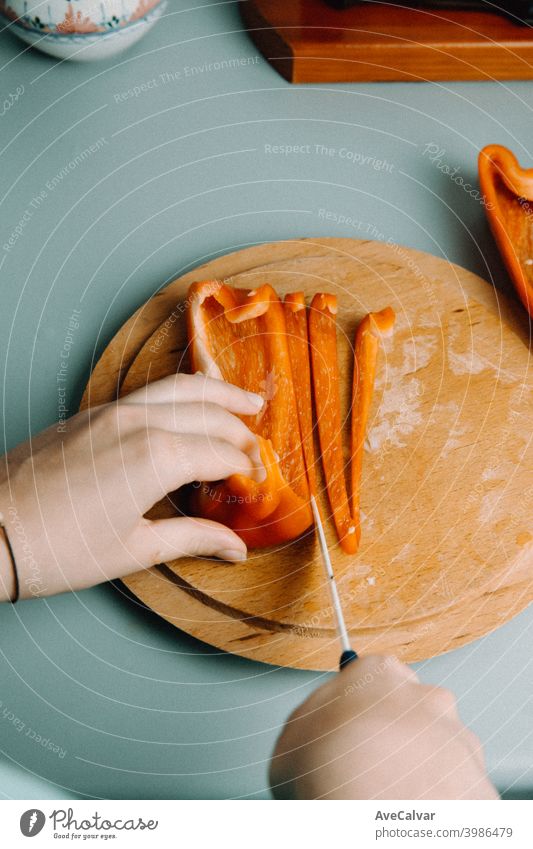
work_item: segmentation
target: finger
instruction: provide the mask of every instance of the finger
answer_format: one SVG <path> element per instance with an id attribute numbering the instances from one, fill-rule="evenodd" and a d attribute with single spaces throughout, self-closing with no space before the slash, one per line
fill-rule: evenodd
<path id="1" fill-rule="evenodd" d="M 138 416 L 139 425 L 142 426 L 186 434 L 203 435 L 212 439 L 222 438 L 244 452 L 253 454 L 256 459 L 258 454 L 257 436 L 246 426 L 242 420 L 218 404 L 198 402 L 188 402 L 177 404 L 168 403 L 139 405 Z"/>
<path id="2" fill-rule="evenodd" d="M 160 403 L 207 402 L 217 404 L 236 414 L 249 415 L 256 415 L 263 405 L 264 399 L 255 393 L 248 392 L 234 385 L 221 380 L 206 377 L 200 373 L 193 375 L 181 374 L 171 375 L 158 381 L 151 383 L 122 399 L 120 403 Z"/>
<path id="3" fill-rule="evenodd" d="M 134 536 L 133 542 L 134 548 L 140 561 L 150 565 L 187 556 L 203 557 L 208 556 L 215 556 L 228 561 L 238 562 L 246 559 L 247 553 L 245 544 L 232 530 L 221 524 L 208 520 L 188 517 L 148 521 L 140 527 Z"/>
<path id="4" fill-rule="evenodd" d="M 482 770 L 485 771 L 486 767 L 484 750 L 481 742 L 477 735 L 465 726 L 462 730 L 462 734 L 464 738 L 466 746 L 470 749 L 476 761 Z"/>
<path id="5" fill-rule="evenodd" d="M 402 681 L 413 683 L 419 683 L 419 678 L 414 669 L 394 656 L 386 656 L 381 658 L 385 665 L 387 674 L 395 677 Z"/>
<path id="6" fill-rule="evenodd" d="M 157 477 L 159 494 L 171 492 L 183 485 L 195 481 L 212 481 L 224 479 L 235 473 L 257 478 L 259 473 L 255 468 L 251 457 L 223 439 L 191 434 L 172 433 L 164 430 L 149 429 L 137 432 L 128 438 L 123 451 L 124 461 L 127 468 L 132 462 L 137 469 L 143 468 L 144 485 L 146 489 L 148 475 Z"/>
<path id="7" fill-rule="evenodd" d="M 458 716 L 457 702 L 455 696 L 450 690 L 440 687 L 428 685 L 419 685 L 420 702 L 434 714 L 439 717 L 444 716 L 448 716 L 456 719 Z"/>

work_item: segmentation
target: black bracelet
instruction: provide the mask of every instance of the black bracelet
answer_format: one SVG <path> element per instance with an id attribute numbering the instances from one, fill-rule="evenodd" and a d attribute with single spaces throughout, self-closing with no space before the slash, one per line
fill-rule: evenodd
<path id="1" fill-rule="evenodd" d="M 10 602 L 14 604 L 19 600 L 20 591 L 19 578 L 14 554 L 9 537 L 8 533 L 3 521 L 3 518 L 0 513 L 0 529 L 2 530 L 4 538 L 9 554 L 11 560 L 14 578 L 15 586 L 14 598 Z"/>

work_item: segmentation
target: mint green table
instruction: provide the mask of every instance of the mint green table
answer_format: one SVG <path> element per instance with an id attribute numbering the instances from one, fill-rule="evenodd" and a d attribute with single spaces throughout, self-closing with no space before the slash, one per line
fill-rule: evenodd
<path id="1" fill-rule="evenodd" d="M 317 235 L 388 239 L 450 258 L 505 288 L 509 285 L 486 227 L 483 209 L 475 193 L 477 151 L 488 141 L 512 146 L 524 163 L 530 163 L 532 84 L 397 84 L 290 87 L 259 56 L 241 27 L 236 4 L 198 6 L 178 0 L 162 22 L 131 52 L 103 66 L 59 63 L 24 47 L 7 32 L 0 35 L 1 93 L 23 92 L 0 118 L 0 232 L 2 410 L 7 448 L 76 409 L 92 363 L 130 313 L 157 289 L 187 269 L 222 252 L 263 241 Z M 0 608 L 0 792 L 6 797 L 78 796 L 160 798 L 267 797 L 267 762 L 277 733 L 286 716 L 325 676 L 265 666 L 223 654 L 180 633 L 109 585 L 87 592 Z M 478 643 L 418 666 L 422 679 L 451 687 L 458 694 L 462 716 L 483 739 L 491 771 L 500 788 L 512 795 L 528 794 L 533 786 L 533 680 L 531 656 L 532 610 Z M 59 372 L 64 346 L 69 350 L 68 369 Z M 71 315 L 78 315 L 79 328 L 68 330 Z"/>

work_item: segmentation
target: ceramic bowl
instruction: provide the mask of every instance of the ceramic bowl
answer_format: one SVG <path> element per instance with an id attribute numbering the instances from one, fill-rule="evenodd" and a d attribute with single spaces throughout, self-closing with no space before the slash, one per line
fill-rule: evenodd
<path id="1" fill-rule="evenodd" d="M 27 43 L 56 58 L 89 61 L 107 58 L 128 48 L 145 35 L 164 11 L 166 0 L 43 0 L 0 0 L 0 15 L 6 19 L 10 30 Z"/>

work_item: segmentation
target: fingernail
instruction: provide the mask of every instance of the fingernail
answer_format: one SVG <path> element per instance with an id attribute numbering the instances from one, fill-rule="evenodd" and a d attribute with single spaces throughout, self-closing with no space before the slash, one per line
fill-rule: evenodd
<path id="1" fill-rule="evenodd" d="M 263 406 L 264 402 L 263 397 L 258 394 L 252 392 L 248 392 L 247 395 L 251 403 L 259 409 Z"/>
<path id="2" fill-rule="evenodd" d="M 237 549 L 227 549 L 220 551 L 218 556 L 222 559 L 229 561 L 238 562 L 244 562 L 247 558 L 247 553 Z"/>

